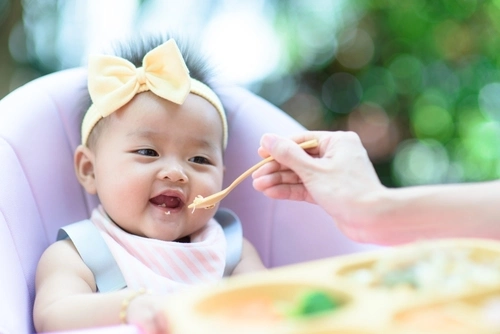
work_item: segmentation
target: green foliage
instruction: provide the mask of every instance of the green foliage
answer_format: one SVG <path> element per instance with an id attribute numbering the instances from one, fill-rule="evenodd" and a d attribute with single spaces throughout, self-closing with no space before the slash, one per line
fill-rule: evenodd
<path id="1" fill-rule="evenodd" d="M 369 129 L 366 125 L 353 126 L 354 118 L 350 116 L 363 104 L 375 104 L 381 107 L 388 116 L 391 133 L 397 133 L 396 144 L 386 146 L 384 153 L 373 153 L 373 161 L 377 167 L 391 164 L 393 169 L 377 168 L 381 179 L 388 185 L 406 185 L 418 183 L 476 181 L 494 179 L 500 177 L 500 48 L 500 0 L 354 0 L 346 2 L 345 13 L 355 11 L 359 14 L 354 21 L 344 22 L 336 35 L 338 44 L 336 52 L 324 66 L 315 68 L 311 67 L 301 74 L 299 81 L 323 102 L 325 110 L 324 124 L 320 126 L 313 124 L 307 127 L 356 130 L 366 145 L 370 154 Z M 407 151 L 414 149 L 425 152 L 430 150 L 420 149 L 430 140 L 435 145 L 440 145 L 447 165 L 440 164 L 440 177 L 411 175 L 405 178 L 406 170 L 400 170 L 392 163 L 399 153 L 402 143 L 409 140 L 413 145 L 407 145 L 405 153 L 408 157 L 419 156 Z M 336 81 L 333 87 L 331 83 L 340 73 L 352 75 L 352 79 Z M 363 52 L 372 52 L 367 62 L 358 55 Z M 426 164 L 432 164 L 435 159 L 423 159 Z M 341 100 L 334 94 L 343 89 Z M 409 160 L 398 166 L 410 166 Z M 296 45 L 294 55 L 302 47 Z M 357 80 L 360 88 L 351 83 Z M 349 102 L 339 107 L 343 100 Z M 329 87 L 325 97 L 325 87 Z M 376 142 L 374 147 L 381 148 Z"/>

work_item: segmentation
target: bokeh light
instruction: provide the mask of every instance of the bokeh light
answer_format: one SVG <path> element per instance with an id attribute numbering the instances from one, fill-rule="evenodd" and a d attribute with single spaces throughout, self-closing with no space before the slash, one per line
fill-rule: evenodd
<path id="1" fill-rule="evenodd" d="M 363 97 L 363 101 L 367 101 L 375 103 L 385 108 L 390 107 L 395 102 L 396 96 L 396 91 L 395 82 L 391 72 L 383 67 L 374 66 L 369 68 L 363 73 L 360 75 L 359 79 L 364 91 Z"/>
<path id="2" fill-rule="evenodd" d="M 432 140 L 419 141 L 417 140 L 408 140 L 400 143 L 393 165 L 394 172 L 399 184 L 404 186 L 411 185 L 434 184 L 442 183 L 446 182 L 449 165 L 449 161 L 447 151 L 439 142 Z"/>
<path id="3" fill-rule="evenodd" d="M 322 96 L 322 100 L 328 109 L 335 113 L 342 114 L 349 113 L 352 109 L 358 105 L 361 100 L 362 94 L 362 87 L 358 79 L 354 75 L 344 72 L 334 74 L 324 82 L 321 95 Z"/>
<path id="4" fill-rule="evenodd" d="M 427 138 L 432 138 L 442 142 L 446 142 L 452 138 L 454 130 L 453 118 L 448 108 L 436 104 L 428 103 L 424 103 L 416 103 L 410 115 L 412 122 L 412 129 L 416 138 L 426 139 Z"/>
<path id="5" fill-rule="evenodd" d="M 500 82 L 496 82 L 485 85 L 479 92 L 479 105 L 482 111 L 488 116 L 497 121 L 500 121 Z"/>
<path id="6" fill-rule="evenodd" d="M 394 60 L 392 60 L 388 67 L 395 81 L 395 87 L 397 92 L 401 94 L 412 94 L 421 89 L 423 78 L 423 65 L 417 57 L 407 54 L 401 54 L 396 56 Z"/>
<path id="7" fill-rule="evenodd" d="M 313 95 L 304 93 L 297 93 L 286 102 L 282 105 L 282 109 L 288 113 L 291 116 L 302 124 L 307 128 L 322 130 L 323 110 L 321 102 L 318 98 Z"/>
<path id="8" fill-rule="evenodd" d="M 280 52 L 275 35 L 266 17 L 256 11 L 252 11 L 245 6 L 241 6 L 228 11 L 221 12 L 209 23 L 205 32 L 206 39 L 205 43 L 207 51 L 219 65 L 221 80 L 231 81 L 239 85 L 243 85 L 260 81 L 271 75 L 279 62 Z M 234 26 L 240 27 L 237 29 L 226 29 Z"/>
<path id="9" fill-rule="evenodd" d="M 127 38 L 130 34 L 171 30 L 202 39 L 202 47 L 217 66 L 220 80 L 244 86 L 278 106 L 306 127 L 315 130 L 349 130 L 358 133 L 382 181 L 389 186 L 447 182 L 481 181 L 500 178 L 500 0 L 314 0 L 183 1 L 167 0 L 99 0 L 77 1 L 51 0 L 0 0 L 0 41 L 6 47 L 0 48 L 0 97 L 38 76 L 62 69 L 85 65 L 87 53 L 103 50 L 112 40 Z"/>
<path id="10" fill-rule="evenodd" d="M 374 44 L 372 39 L 368 33 L 361 29 L 356 29 L 351 31 L 347 31 L 340 35 L 339 41 L 340 47 L 336 57 L 340 64 L 347 68 L 356 69 L 362 68 L 369 63 L 374 55 Z"/>
<path id="11" fill-rule="evenodd" d="M 371 160 L 375 162 L 388 160 L 393 154 L 399 142 L 399 133 L 397 128 L 392 121 L 381 107 L 372 103 L 365 103 L 360 105 L 349 114 L 347 122 L 347 129 L 358 134 L 364 146 L 367 150 Z"/>

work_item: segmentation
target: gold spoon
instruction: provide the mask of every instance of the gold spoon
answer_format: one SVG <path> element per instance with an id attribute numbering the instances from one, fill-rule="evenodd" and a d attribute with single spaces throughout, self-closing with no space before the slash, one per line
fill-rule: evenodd
<path id="1" fill-rule="evenodd" d="M 192 203 L 187 206 L 194 210 L 199 208 L 210 209 L 214 207 L 219 202 L 224 198 L 240 183 L 247 177 L 256 170 L 263 165 L 275 159 L 271 156 L 270 156 L 256 164 L 250 168 L 242 174 L 226 188 L 216 193 L 204 198 L 200 195 L 196 196 L 196 197 Z M 318 141 L 315 139 L 301 143 L 299 146 L 304 149 L 313 148 L 318 146 Z"/>

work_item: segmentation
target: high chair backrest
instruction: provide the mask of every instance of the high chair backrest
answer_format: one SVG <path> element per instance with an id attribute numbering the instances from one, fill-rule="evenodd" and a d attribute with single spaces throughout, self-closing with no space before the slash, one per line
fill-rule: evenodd
<path id="1" fill-rule="evenodd" d="M 40 78 L 16 90 L 0 101 L 0 333 L 29 333 L 34 332 L 31 315 L 35 291 L 34 282 L 37 263 L 42 253 L 55 239 L 59 227 L 88 217 L 91 211 L 98 203 L 97 197 L 87 195 L 75 178 L 73 166 L 73 151 L 80 141 L 80 110 L 86 99 L 86 69 L 80 68 L 63 71 Z M 333 221 L 318 207 L 310 204 L 268 199 L 252 188 L 251 179 L 247 179 L 234 190 L 220 205 L 235 212 L 241 219 L 245 236 L 254 243 L 267 266 L 272 267 L 357 251 L 366 248 L 348 240 L 337 230 Z M 226 172 L 224 184 L 228 185 L 241 173 L 259 160 L 257 152 L 261 135 L 266 132 L 288 135 L 306 130 L 302 126 L 278 109 L 245 89 L 234 87 L 219 87 L 217 90 L 226 108 L 230 128 L 229 141 L 225 159 Z"/>

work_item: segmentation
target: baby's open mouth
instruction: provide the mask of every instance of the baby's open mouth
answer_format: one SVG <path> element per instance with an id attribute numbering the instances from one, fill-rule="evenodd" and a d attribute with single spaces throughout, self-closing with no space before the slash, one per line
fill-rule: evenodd
<path id="1" fill-rule="evenodd" d="M 180 198 L 175 196 L 172 196 L 160 195 L 150 199 L 150 203 L 159 207 L 161 207 L 169 210 L 173 210 L 180 209 L 182 208 L 184 204 Z"/>

